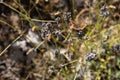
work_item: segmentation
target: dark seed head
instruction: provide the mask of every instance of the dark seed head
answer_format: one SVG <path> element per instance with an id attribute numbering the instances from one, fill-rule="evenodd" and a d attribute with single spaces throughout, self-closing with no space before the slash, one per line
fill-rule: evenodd
<path id="1" fill-rule="evenodd" d="M 105 16 L 106 18 L 109 14 L 109 11 L 107 9 L 105 5 L 101 7 L 100 12 L 100 16 Z"/>
<path id="2" fill-rule="evenodd" d="M 58 17 L 56 19 L 55 17 L 55 21 L 58 25 L 59 24 L 61 19 L 62 18 Z"/>
<path id="3" fill-rule="evenodd" d="M 84 36 L 86 34 L 81 30 L 80 29 L 77 33 L 78 37 L 80 37 L 80 38 Z"/>
<path id="4" fill-rule="evenodd" d="M 120 52 L 120 45 L 118 44 L 114 44 L 112 48 L 113 48 L 113 52 L 118 53 Z"/>

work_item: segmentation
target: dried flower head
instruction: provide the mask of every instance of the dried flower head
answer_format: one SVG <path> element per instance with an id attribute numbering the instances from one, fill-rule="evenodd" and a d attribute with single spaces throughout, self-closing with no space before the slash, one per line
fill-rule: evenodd
<path id="1" fill-rule="evenodd" d="M 63 39 L 62 33 L 61 30 L 55 30 L 54 35 L 55 33 L 55 36 L 58 41 L 62 41 Z"/>
<path id="2" fill-rule="evenodd" d="M 96 55 L 96 51 L 94 49 L 92 52 L 87 54 L 85 57 L 86 61 L 90 61 L 94 59 Z"/>
<path id="3" fill-rule="evenodd" d="M 80 38 L 84 36 L 86 34 L 81 30 L 80 29 L 77 33 L 78 37 L 80 37 Z"/>
<path id="4" fill-rule="evenodd" d="M 100 12 L 100 16 L 102 16 L 107 17 L 109 14 L 109 12 L 105 5 L 101 7 Z"/>
<path id="5" fill-rule="evenodd" d="M 120 44 L 114 44 L 112 48 L 113 48 L 113 52 L 118 53 L 120 53 Z"/>
<path id="6" fill-rule="evenodd" d="M 71 19 L 71 12 L 65 12 L 63 15 L 64 21 L 65 21 L 69 22 Z"/>
<path id="7" fill-rule="evenodd" d="M 58 25 L 59 24 L 61 19 L 62 18 L 58 17 L 56 19 L 55 17 L 55 21 Z"/>
<path id="8" fill-rule="evenodd" d="M 40 35 L 42 39 L 50 39 L 50 37 L 54 30 L 53 27 L 52 23 L 42 23 L 41 28 L 41 34 Z"/>

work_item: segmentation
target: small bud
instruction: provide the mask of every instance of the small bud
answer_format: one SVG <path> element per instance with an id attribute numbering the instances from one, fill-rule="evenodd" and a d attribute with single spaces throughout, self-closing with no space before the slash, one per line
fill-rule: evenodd
<path id="1" fill-rule="evenodd" d="M 105 16 L 106 18 L 109 14 L 109 11 L 107 9 L 105 5 L 101 7 L 103 8 L 100 9 L 100 16 Z"/>
<path id="2" fill-rule="evenodd" d="M 58 18 L 55 18 L 55 21 L 57 24 L 60 23 L 60 19 L 61 21 L 60 17 L 56 17 Z"/>
<path id="3" fill-rule="evenodd" d="M 78 37 L 80 37 L 80 38 L 84 36 L 85 35 L 83 31 L 81 30 L 80 29 L 77 33 Z"/>
<path id="4" fill-rule="evenodd" d="M 120 45 L 118 44 L 114 44 L 113 47 L 113 52 L 118 53 L 120 53 Z"/>
<path id="5" fill-rule="evenodd" d="M 54 72 L 54 66 L 50 66 L 48 69 L 48 73 L 51 74 Z"/>
<path id="6" fill-rule="evenodd" d="M 86 58 L 86 61 L 90 61 L 94 59 L 96 56 L 96 51 L 94 49 L 91 53 L 87 54 L 85 58 Z"/>

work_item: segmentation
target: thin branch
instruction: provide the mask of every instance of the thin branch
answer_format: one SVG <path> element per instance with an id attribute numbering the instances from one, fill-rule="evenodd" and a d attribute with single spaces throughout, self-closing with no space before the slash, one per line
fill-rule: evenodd
<path id="1" fill-rule="evenodd" d="M 54 21 L 50 20 L 52 21 L 48 20 L 41 20 L 35 19 L 31 19 L 32 21 L 39 22 L 56 22 Z"/>
<path id="2" fill-rule="evenodd" d="M 8 26 L 13 29 L 14 29 L 14 26 L 11 25 L 5 21 L 4 21 L 0 19 L 0 22 Z"/>
<path id="3" fill-rule="evenodd" d="M 19 39 L 23 36 L 25 32 L 22 32 L 24 33 L 20 33 L 22 34 L 16 38 L 16 39 L 12 41 L 12 43 L 7 46 L 0 54 L 1 57 L 9 47 Z"/>

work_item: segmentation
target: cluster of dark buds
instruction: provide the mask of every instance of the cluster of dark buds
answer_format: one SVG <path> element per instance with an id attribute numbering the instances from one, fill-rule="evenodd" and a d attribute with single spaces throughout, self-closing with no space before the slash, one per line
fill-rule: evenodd
<path id="1" fill-rule="evenodd" d="M 54 31 L 52 23 L 48 23 L 50 22 L 46 23 L 42 23 L 41 28 L 40 26 L 41 30 L 41 34 L 40 35 L 42 39 L 45 39 L 49 37 L 52 33 Z"/>
<path id="2" fill-rule="evenodd" d="M 114 44 L 112 48 L 113 52 L 118 53 L 120 53 L 120 44 Z"/>
<path id="3" fill-rule="evenodd" d="M 100 16 L 104 16 L 105 17 L 109 16 L 109 12 L 105 5 L 101 7 L 103 8 L 100 9 Z"/>
<path id="4" fill-rule="evenodd" d="M 40 28 L 41 30 L 40 35 L 42 39 L 46 39 L 50 41 L 51 40 L 51 36 L 52 36 L 58 40 L 58 41 L 62 41 L 63 39 L 62 33 L 60 28 L 59 30 L 59 27 L 56 28 L 54 24 L 53 26 L 53 24 L 48 22 L 49 23 L 42 23 L 41 27 Z"/>
<path id="5" fill-rule="evenodd" d="M 61 39 L 63 39 L 61 30 L 56 30 L 54 33 L 56 38 L 61 41 L 63 40 Z"/>
<path id="6" fill-rule="evenodd" d="M 54 20 L 57 25 L 58 25 L 57 27 L 55 27 L 55 25 L 50 22 L 48 22 L 42 23 L 41 27 L 40 28 L 40 32 L 41 30 L 40 35 L 42 39 L 46 39 L 50 40 L 48 38 L 52 37 L 51 36 L 52 34 L 54 38 L 55 37 L 57 40 L 62 41 L 63 41 L 63 34 L 62 36 L 63 33 L 61 31 L 62 26 L 61 28 L 60 25 L 57 24 L 61 23 L 62 22 L 61 19 L 62 19 L 66 22 L 70 22 L 71 18 L 71 12 L 64 12 L 62 17 L 64 18 L 59 17 L 59 16 L 54 19 L 56 20 Z M 80 32 L 77 34 L 82 35 L 83 35 L 83 33 L 81 34 Z M 59 30 L 59 28 L 60 28 L 60 29 Z"/>
<path id="7" fill-rule="evenodd" d="M 93 60 L 96 56 L 97 54 L 95 50 L 94 50 L 90 53 L 89 53 L 85 56 L 85 60 L 88 61 L 89 61 Z"/>
<path id="8" fill-rule="evenodd" d="M 71 12 L 65 12 L 63 15 L 63 17 L 64 21 L 69 22 L 71 19 Z"/>

